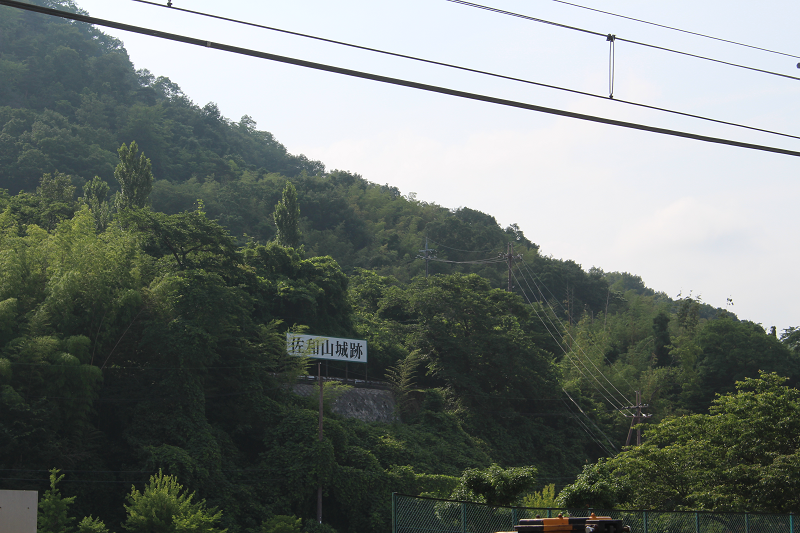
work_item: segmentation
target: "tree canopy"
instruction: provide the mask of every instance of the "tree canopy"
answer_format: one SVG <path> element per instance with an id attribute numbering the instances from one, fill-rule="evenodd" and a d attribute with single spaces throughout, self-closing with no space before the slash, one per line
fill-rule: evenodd
<path id="1" fill-rule="evenodd" d="M 581 506 L 687 510 L 692 509 L 738 512 L 762 512 L 785 513 L 798 508 L 797 485 L 800 466 L 800 391 L 784 385 L 786 379 L 775 374 L 762 372 L 757 378 L 746 378 L 736 384 L 736 392 L 722 395 L 714 399 L 709 413 L 670 418 L 648 428 L 644 444 L 626 450 L 615 457 L 587 466 L 576 482 L 563 490 L 559 496 L 560 505 L 575 507 Z"/>

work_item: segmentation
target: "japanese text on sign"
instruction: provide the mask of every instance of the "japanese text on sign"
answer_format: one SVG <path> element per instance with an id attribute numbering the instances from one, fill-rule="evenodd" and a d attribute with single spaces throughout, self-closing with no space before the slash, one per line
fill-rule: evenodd
<path id="1" fill-rule="evenodd" d="M 342 360 L 350 362 L 367 363 L 367 344 L 366 340 L 336 338 L 299 334 L 287 333 L 287 351 L 289 355 L 300 356 L 306 356 L 312 358 L 334 360 Z"/>

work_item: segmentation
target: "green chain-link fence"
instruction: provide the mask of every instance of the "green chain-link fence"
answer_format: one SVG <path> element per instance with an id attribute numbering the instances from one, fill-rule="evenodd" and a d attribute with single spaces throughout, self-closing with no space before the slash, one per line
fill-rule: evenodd
<path id="1" fill-rule="evenodd" d="M 504 531 L 512 531 L 520 519 L 542 517 L 554 517 L 561 513 L 567 516 L 578 517 L 587 516 L 593 512 L 598 516 L 607 516 L 623 520 L 623 524 L 630 526 L 632 533 L 800 533 L 800 525 L 795 530 L 794 515 L 748 513 L 668 512 L 637 510 L 569 509 L 549 509 L 510 507 L 491 507 L 486 505 L 429 498 L 408 496 L 394 493 L 392 503 L 392 533 L 492 533 Z"/>

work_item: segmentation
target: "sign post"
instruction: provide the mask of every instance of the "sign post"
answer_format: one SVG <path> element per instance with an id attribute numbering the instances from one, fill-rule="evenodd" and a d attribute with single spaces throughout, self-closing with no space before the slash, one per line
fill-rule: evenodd
<path id="1" fill-rule="evenodd" d="M 367 363 L 367 342 L 363 340 L 327 337 L 301 334 L 287 333 L 286 342 L 287 354 L 295 356 L 304 356 L 317 359 L 317 365 L 319 388 L 319 425 L 318 438 L 321 442 L 323 438 L 323 385 L 321 373 L 321 360 L 343 360 L 347 363 L 351 362 L 362 363 Z M 319 484 L 317 494 L 317 522 L 322 523 L 322 485 Z"/>

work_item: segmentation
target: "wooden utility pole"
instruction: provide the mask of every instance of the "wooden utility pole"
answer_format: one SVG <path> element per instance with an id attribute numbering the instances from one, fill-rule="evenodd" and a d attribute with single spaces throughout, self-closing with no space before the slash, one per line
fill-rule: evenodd
<path id="1" fill-rule="evenodd" d="M 632 437 L 633 428 L 641 422 L 653 415 L 642 412 L 642 408 L 650 406 L 647 404 L 641 404 L 641 391 L 635 391 L 636 397 L 636 405 L 624 407 L 620 409 L 636 409 L 636 415 L 624 415 L 632 417 L 631 423 L 625 446 L 630 446 L 630 442 Z M 641 428 L 637 427 L 636 430 L 636 446 L 641 445 Z"/>
<path id="2" fill-rule="evenodd" d="M 513 253 L 513 244 L 508 242 L 507 247 L 507 253 L 503 254 L 500 254 L 500 256 L 505 258 L 507 262 L 508 266 L 508 272 L 507 291 L 511 293 L 513 288 L 512 279 L 512 271 L 513 261 L 516 259 L 521 259 L 521 253 L 515 256 Z"/>
<path id="3" fill-rule="evenodd" d="M 435 257 L 431 254 L 437 250 L 428 248 L 428 239 L 426 235 L 425 242 L 425 248 L 418 251 L 423 253 L 425 255 L 418 255 L 417 258 L 421 258 L 425 260 L 425 267 L 426 279 L 429 274 L 429 260 Z"/>
<path id="4" fill-rule="evenodd" d="M 319 441 L 323 441 L 323 383 L 321 375 L 321 361 L 318 361 L 318 371 L 319 393 L 319 424 L 318 437 Z M 318 523 L 322 524 L 322 486 L 320 480 L 320 485 L 318 486 L 317 499 L 317 517 Z"/>

